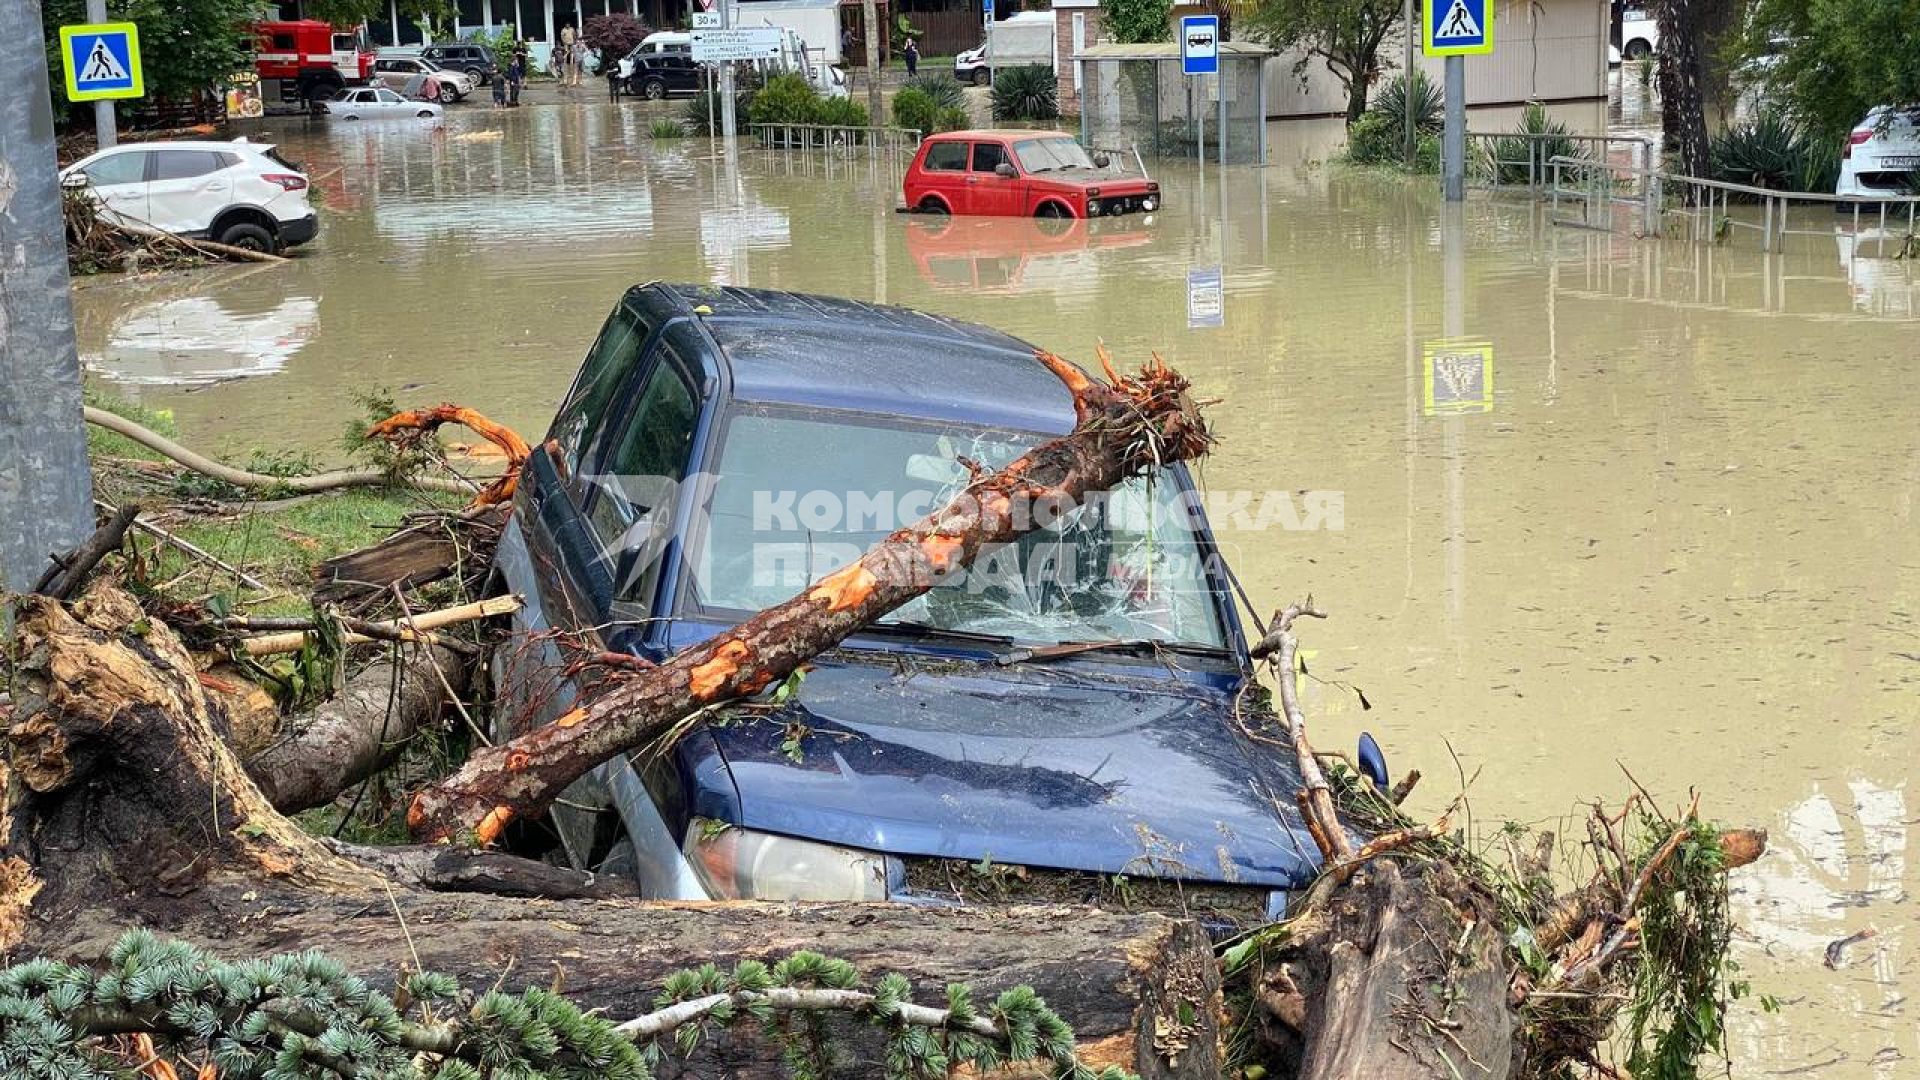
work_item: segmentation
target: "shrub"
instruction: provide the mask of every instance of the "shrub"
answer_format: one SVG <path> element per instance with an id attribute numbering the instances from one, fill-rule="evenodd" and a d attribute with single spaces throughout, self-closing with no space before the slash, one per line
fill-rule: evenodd
<path id="1" fill-rule="evenodd" d="M 939 108 L 928 94 L 918 87 L 909 86 L 899 91 L 893 99 L 892 108 L 893 124 L 898 127 L 917 131 L 924 135 L 936 132 Z"/>
<path id="2" fill-rule="evenodd" d="M 963 108 L 965 103 L 964 86 L 950 74 L 943 72 L 934 72 L 914 76 L 903 83 L 903 90 L 910 89 L 919 90 L 932 100 L 938 108 Z"/>
<path id="3" fill-rule="evenodd" d="M 1481 171 L 1490 176 L 1496 184 L 1528 183 L 1530 177 L 1529 161 L 1536 163 L 1542 179 L 1549 177 L 1551 170 L 1546 164 L 1557 157 L 1580 158 L 1585 156 L 1565 124 L 1551 119 L 1540 102 L 1528 102 L 1522 123 L 1513 136 L 1494 140 L 1490 149 L 1482 152 Z"/>
<path id="4" fill-rule="evenodd" d="M 992 114 L 995 121 L 1033 121 L 1058 119 L 1057 78 L 1052 68 L 1042 65 L 1025 65 L 1002 69 L 996 72 L 991 92 Z"/>
<path id="5" fill-rule="evenodd" d="M 717 91 L 701 91 L 684 103 L 682 114 L 682 125 L 685 130 L 701 136 L 711 137 L 720 134 L 716 129 L 723 122 L 721 118 L 725 105 L 725 98 Z M 756 95 L 753 91 L 736 93 L 736 124 L 743 128 L 750 120 L 750 106 Z"/>
<path id="6" fill-rule="evenodd" d="M 1835 140 L 1817 138 L 1781 113 L 1771 110 L 1761 113 L 1751 121 L 1727 129 L 1712 139 L 1709 156 L 1712 179 L 1777 190 L 1826 192 L 1833 190 L 1838 177 L 1840 149 Z"/>
<path id="7" fill-rule="evenodd" d="M 678 139 L 684 137 L 687 133 L 686 127 L 678 120 L 670 118 L 657 118 L 651 123 L 650 134 L 653 139 Z"/>
<path id="8" fill-rule="evenodd" d="M 1404 130 L 1396 120 L 1382 111 L 1368 110 L 1348 130 L 1347 159 L 1355 164 L 1370 165 L 1384 165 L 1400 163 L 1404 152 Z"/>
<path id="9" fill-rule="evenodd" d="M 846 127 L 867 127 L 871 121 L 865 107 L 848 98 L 829 98 L 821 101 L 816 110 L 814 123 Z"/>
<path id="10" fill-rule="evenodd" d="M 772 77 L 755 95 L 748 111 L 751 122 L 757 124 L 805 124 L 818 122 L 822 101 L 817 92 L 802 75 L 791 73 Z"/>
<path id="11" fill-rule="evenodd" d="M 1385 115 L 1403 134 L 1409 100 L 1412 104 L 1416 133 L 1440 133 L 1444 125 L 1444 97 L 1441 87 L 1434 83 L 1422 69 L 1414 68 L 1411 74 L 1411 89 L 1409 93 L 1409 78 L 1405 73 L 1395 76 L 1387 82 L 1375 98 L 1369 112 Z"/>
<path id="12" fill-rule="evenodd" d="M 940 110 L 936 120 L 936 130 L 941 132 L 962 130 L 971 126 L 971 119 L 967 111 L 960 107 L 948 107 Z"/>

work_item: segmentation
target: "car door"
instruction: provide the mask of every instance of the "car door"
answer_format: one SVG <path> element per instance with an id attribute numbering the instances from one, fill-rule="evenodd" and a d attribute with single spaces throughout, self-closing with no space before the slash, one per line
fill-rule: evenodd
<path id="1" fill-rule="evenodd" d="M 125 224 L 144 225 L 149 213 L 146 175 L 150 151 L 130 149 L 102 156 L 79 170 L 102 213 L 111 220 Z"/>
<path id="2" fill-rule="evenodd" d="M 936 196 L 955 214 L 967 214 L 968 184 L 968 171 L 970 144 L 962 140 L 937 139 L 929 142 L 918 174 L 925 186 L 925 191 L 915 193 L 915 209 L 919 208 L 929 195 Z"/>
<path id="3" fill-rule="evenodd" d="M 686 93 L 697 92 L 700 88 L 701 74 L 700 67 L 688 54 L 675 54 L 667 57 L 669 77 L 669 89 L 675 92 Z"/>
<path id="4" fill-rule="evenodd" d="M 397 115 L 403 111 L 413 108 L 416 103 L 408 101 L 404 96 L 390 89 L 382 88 L 372 92 L 374 99 L 374 115 Z"/>
<path id="5" fill-rule="evenodd" d="M 1012 164 L 1012 158 L 1003 144 L 996 142 L 974 142 L 972 146 L 970 168 L 967 177 L 967 207 L 963 212 L 971 214 L 1006 216 L 1023 214 L 1024 209 L 1021 205 L 1024 182 L 1023 178 L 1001 176 L 995 170 L 1002 164 Z"/>
<path id="6" fill-rule="evenodd" d="M 148 219 L 156 228 L 183 233 L 205 231 L 211 226 L 214 217 L 232 201 L 233 186 L 232 167 L 240 161 L 235 154 L 205 149 L 160 148 L 153 151 L 148 184 Z"/>

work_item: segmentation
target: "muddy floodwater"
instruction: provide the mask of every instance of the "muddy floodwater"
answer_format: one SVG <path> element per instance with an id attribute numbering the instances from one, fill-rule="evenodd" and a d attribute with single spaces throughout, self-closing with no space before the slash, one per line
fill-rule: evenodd
<path id="1" fill-rule="evenodd" d="M 1127 363 L 1157 351 L 1211 395 L 1222 443 L 1202 471 L 1213 491 L 1338 493 L 1338 514 L 1309 514 L 1304 499 L 1222 539 L 1261 608 L 1313 593 L 1334 617 L 1306 628 L 1312 718 L 1321 744 L 1346 748 L 1364 727 L 1384 743 L 1394 773 L 1421 768 L 1420 812 L 1436 812 L 1470 775 L 1473 824 L 1576 822 L 1585 797 L 1623 798 L 1635 780 L 1673 806 L 1697 788 L 1711 817 L 1770 829 L 1772 850 L 1735 879 L 1743 966 L 1781 1012 L 1741 1006 L 1734 1034 L 1735 1076 L 1897 1077 L 1919 1075 L 1920 793 L 1912 783 L 1920 745 L 1920 280 L 1911 263 L 1869 257 L 1849 223 L 1807 217 L 1785 256 L 1759 255 L 1749 233 L 1724 248 L 1554 227 L 1540 206 L 1478 197 L 1468 205 L 1458 335 L 1480 342 L 1429 372 L 1428 343 L 1445 335 L 1441 212 L 1430 190 L 1298 163 L 1321 152 L 1280 144 L 1269 170 L 1162 170 L 1170 207 L 1150 220 L 1048 233 L 1028 221 L 929 220 L 895 215 L 895 176 L 880 164 L 743 150 L 733 171 L 702 141 L 650 143 L 642 112 L 573 105 L 502 114 L 466 108 L 437 131 L 410 122 L 311 128 L 298 121 L 261 133 L 317 177 L 322 238 L 291 265 L 235 268 L 137 283 L 89 280 L 76 291 L 82 358 L 97 387 L 173 412 L 185 443 L 241 459 L 252 446 L 309 450 L 331 462 L 360 390 L 385 385 L 406 402 L 458 400 L 538 434 L 605 314 L 628 285 L 658 279 L 815 291 L 908 305 L 990 324 L 1082 361 L 1102 339 Z M 1879 933 L 1824 967 L 1827 943 L 1871 926 Z M 1334 680 L 1362 688 L 1367 712 Z"/>

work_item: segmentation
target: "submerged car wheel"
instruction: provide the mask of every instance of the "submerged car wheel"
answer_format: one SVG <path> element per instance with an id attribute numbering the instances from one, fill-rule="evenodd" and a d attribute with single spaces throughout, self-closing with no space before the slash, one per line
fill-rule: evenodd
<path id="1" fill-rule="evenodd" d="M 452 104 L 459 99 L 459 94 L 456 88 L 450 85 L 444 84 L 439 88 L 438 99 L 442 104 Z"/>
<path id="2" fill-rule="evenodd" d="M 1066 207 L 1056 202 L 1049 201 L 1041 205 L 1035 212 L 1036 217 L 1042 219 L 1064 219 L 1072 216 Z"/>
<path id="3" fill-rule="evenodd" d="M 260 225 L 242 222 L 231 226 L 224 230 L 218 239 L 221 244 L 254 252 L 271 253 L 275 250 L 275 244 L 271 233 Z"/>
<path id="4" fill-rule="evenodd" d="M 919 213 L 944 216 L 949 214 L 949 209 L 943 201 L 931 196 L 927 196 L 919 203 L 917 209 Z"/>
<path id="5" fill-rule="evenodd" d="M 431 110 L 422 109 L 416 115 L 420 118 L 433 118 L 436 114 Z"/>

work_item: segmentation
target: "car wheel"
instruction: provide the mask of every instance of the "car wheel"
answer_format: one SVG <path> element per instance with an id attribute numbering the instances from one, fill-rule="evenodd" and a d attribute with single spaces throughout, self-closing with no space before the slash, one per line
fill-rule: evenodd
<path id="1" fill-rule="evenodd" d="M 1049 201 L 1041 205 L 1036 211 L 1035 216 L 1041 219 L 1059 219 L 1068 218 L 1072 216 L 1067 209 L 1058 203 Z"/>
<path id="2" fill-rule="evenodd" d="M 991 79 L 991 74 L 989 69 L 985 68 L 981 68 L 975 70 L 972 74 L 972 81 L 974 85 L 982 87 L 990 85 Z"/>
<path id="3" fill-rule="evenodd" d="M 458 89 L 450 85 L 442 84 L 439 89 L 438 100 L 444 105 L 454 104 L 459 98 Z"/>
<path id="4" fill-rule="evenodd" d="M 228 246 L 256 252 L 269 253 L 275 252 L 276 245 L 272 234 L 262 226 L 253 223 L 241 222 L 228 227 L 218 238 L 218 242 Z"/>
<path id="5" fill-rule="evenodd" d="M 1643 61 L 1651 54 L 1651 45 L 1643 39 L 1636 39 L 1629 42 L 1624 52 L 1627 59 L 1631 61 Z"/>
<path id="6" fill-rule="evenodd" d="M 436 114 L 431 110 L 422 109 L 416 115 L 420 118 L 433 118 Z"/>
<path id="7" fill-rule="evenodd" d="M 950 211 L 944 202 L 932 196 L 927 196 L 921 201 L 917 208 L 919 213 L 934 215 L 947 215 Z"/>
<path id="8" fill-rule="evenodd" d="M 663 100 L 667 95 L 667 89 L 663 81 L 656 80 L 648 80 L 643 87 L 643 96 L 649 100 Z"/>
<path id="9" fill-rule="evenodd" d="M 476 86 L 484 87 L 490 85 L 490 77 L 486 74 L 484 70 L 478 67 L 470 67 L 465 69 L 466 73 L 474 79 Z"/>

